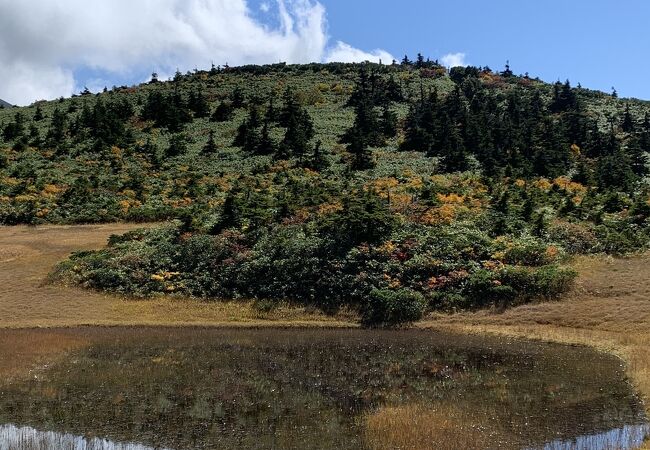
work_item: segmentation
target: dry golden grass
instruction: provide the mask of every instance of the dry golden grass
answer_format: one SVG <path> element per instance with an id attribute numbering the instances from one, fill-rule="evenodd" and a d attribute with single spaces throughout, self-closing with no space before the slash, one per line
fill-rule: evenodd
<path id="1" fill-rule="evenodd" d="M 74 251 L 94 249 L 103 247 L 110 235 L 123 233 L 143 225 L 115 224 L 91 226 L 0 227 L 0 328 L 55 327 L 65 327 L 85 325 L 145 325 L 298 326 L 350 326 L 356 317 L 344 312 L 335 317 L 327 316 L 318 311 L 303 308 L 281 307 L 269 313 L 261 313 L 254 308 L 253 302 L 203 302 L 185 299 L 128 300 L 72 287 L 50 285 L 45 282 L 48 274 L 57 262 L 61 261 Z"/>
<path id="2" fill-rule="evenodd" d="M 561 302 L 548 302 L 514 308 L 503 312 L 485 311 L 452 315 L 433 315 L 419 326 L 469 333 L 487 333 L 562 343 L 585 345 L 619 356 L 625 363 L 629 377 L 646 400 L 646 407 L 650 415 L 650 254 L 625 258 L 611 258 L 595 257 L 577 259 L 576 266 L 581 274 L 574 292 Z M 650 443 L 646 443 L 645 449 L 650 449 Z"/>
<path id="3" fill-rule="evenodd" d="M 501 431 L 496 429 L 488 414 L 482 416 L 475 409 L 469 410 L 458 405 L 420 405 L 416 404 L 382 408 L 363 417 L 364 439 L 370 449 L 377 450 L 450 450 L 480 448 L 487 449 L 498 448 L 505 438 Z M 512 437 L 508 437 L 507 441 L 512 442 Z"/>

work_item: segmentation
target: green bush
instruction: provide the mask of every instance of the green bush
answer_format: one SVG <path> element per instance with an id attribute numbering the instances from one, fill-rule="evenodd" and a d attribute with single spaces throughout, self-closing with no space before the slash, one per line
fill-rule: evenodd
<path id="1" fill-rule="evenodd" d="M 522 267 L 508 267 L 503 270 L 500 275 L 501 283 L 505 286 L 510 286 L 513 290 L 515 294 L 513 300 L 519 303 L 533 299 L 553 299 L 570 290 L 578 274 L 575 270 L 554 265 L 550 265 L 535 269 Z"/>
<path id="2" fill-rule="evenodd" d="M 503 283 L 499 278 L 498 273 L 492 272 L 485 270 L 478 270 L 470 276 L 463 289 L 463 293 L 469 302 L 468 307 L 483 307 L 497 304 L 506 305 L 511 304 L 516 298 L 517 294 L 512 286 Z"/>
<path id="3" fill-rule="evenodd" d="M 592 227 L 587 224 L 566 222 L 564 221 L 556 221 L 549 227 L 548 231 L 549 239 L 562 245 L 569 254 L 588 254 L 594 252 L 598 246 L 598 239 Z"/>
<path id="4" fill-rule="evenodd" d="M 362 323 L 366 326 L 395 326 L 420 320 L 426 309 L 426 302 L 422 294 L 405 288 L 394 290 L 376 289 L 371 292 L 366 305 L 364 305 L 362 313 Z"/>

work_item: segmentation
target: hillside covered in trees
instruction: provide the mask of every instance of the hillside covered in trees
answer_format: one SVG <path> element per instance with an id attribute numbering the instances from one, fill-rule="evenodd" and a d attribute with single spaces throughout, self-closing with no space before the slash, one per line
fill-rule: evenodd
<path id="1" fill-rule="evenodd" d="M 650 198 L 647 181 L 650 144 L 650 104 L 560 83 L 550 84 L 511 72 L 472 67 L 448 69 L 420 58 L 388 66 L 329 64 L 228 67 L 177 75 L 165 83 L 153 76 L 151 82 L 135 87 L 116 87 L 96 95 L 86 91 L 73 98 L 35 104 L 26 108 L 0 109 L 0 224 L 16 224 L 172 221 L 162 227 L 113 238 L 105 251 L 77 254 L 58 268 L 57 276 L 89 287 L 138 296 L 176 294 L 207 298 L 256 298 L 265 309 L 285 300 L 333 311 L 344 305 L 359 309 L 366 324 L 389 324 L 415 320 L 427 310 L 501 306 L 557 296 L 568 289 L 575 274 L 561 265 L 568 255 L 594 252 L 623 253 L 645 248 L 650 238 Z"/>

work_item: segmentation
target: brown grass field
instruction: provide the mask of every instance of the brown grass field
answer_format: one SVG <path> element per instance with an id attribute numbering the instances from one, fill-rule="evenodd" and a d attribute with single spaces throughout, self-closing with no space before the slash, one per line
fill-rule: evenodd
<path id="1" fill-rule="evenodd" d="M 29 332 L 29 328 L 129 325 L 281 326 L 354 326 L 355 315 L 346 312 L 332 318 L 303 308 L 283 307 L 262 316 L 250 302 L 208 303 L 187 299 L 132 300 L 113 297 L 69 287 L 49 285 L 45 282 L 49 270 L 72 251 L 100 248 L 111 234 L 121 233 L 137 227 L 131 224 L 58 227 L 0 227 L 0 328 L 21 330 L 0 332 L 0 377 L 17 375 L 83 344 L 60 329 L 37 335 Z M 591 257 L 577 259 L 575 265 L 581 274 L 575 290 L 563 300 L 522 306 L 502 312 L 485 311 L 452 315 L 434 314 L 416 326 L 424 328 L 476 334 L 486 333 L 592 347 L 618 356 L 625 362 L 629 376 L 644 397 L 650 400 L 650 254 L 624 258 Z M 441 424 L 439 428 L 453 437 L 456 429 L 449 417 L 463 417 L 461 412 L 425 412 L 415 407 L 402 410 L 385 408 L 365 421 L 373 448 L 428 448 L 419 441 L 412 441 L 414 435 L 426 436 L 433 420 Z M 399 433 L 382 433 L 382 431 L 399 429 Z M 650 401 L 646 403 L 650 414 Z"/>

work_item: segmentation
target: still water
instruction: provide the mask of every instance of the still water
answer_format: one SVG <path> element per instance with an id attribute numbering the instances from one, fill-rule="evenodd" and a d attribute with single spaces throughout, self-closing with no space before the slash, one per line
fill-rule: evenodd
<path id="1" fill-rule="evenodd" d="M 606 450 L 638 448 L 648 432 L 642 405 L 626 381 L 619 359 L 581 348 L 494 338 L 472 337 L 420 331 L 306 330 L 218 330 L 214 329 L 114 328 L 64 331 L 85 344 L 69 354 L 24 376 L 0 382 L 0 425 L 0 450 L 64 449 L 85 450 L 214 449 L 344 449 L 380 448 L 367 437 L 387 430 L 369 429 L 367 419 L 387 408 L 414 405 L 435 411 L 463 410 L 463 415 L 443 417 L 468 435 L 453 437 L 478 449 Z M 432 448 L 454 448 L 442 432 L 438 442 L 430 442 Z M 423 432 L 406 426 L 401 433 Z"/>

